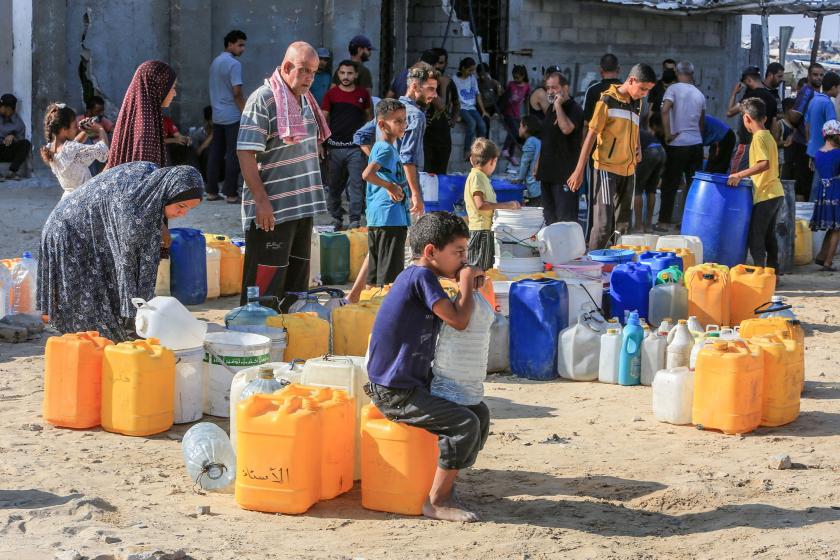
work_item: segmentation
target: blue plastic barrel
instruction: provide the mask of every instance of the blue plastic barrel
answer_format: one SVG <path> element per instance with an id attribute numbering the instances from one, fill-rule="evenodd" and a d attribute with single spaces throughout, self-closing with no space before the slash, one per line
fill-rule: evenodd
<path id="1" fill-rule="evenodd" d="M 516 201 L 522 203 L 524 200 L 524 192 L 526 187 L 524 185 L 511 183 L 505 179 L 495 178 L 491 178 L 491 183 L 496 195 L 497 202 L 503 202 Z"/>
<path id="2" fill-rule="evenodd" d="M 467 175 L 437 175 L 438 179 L 438 210 L 450 212 L 454 211 L 455 204 L 460 201 L 463 205 L 464 192 Z"/>
<path id="3" fill-rule="evenodd" d="M 682 221 L 681 234 L 698 236 L 703 244 L 704 261 L 719 263 L 731 267 L 745 262 L 750 221 L 753 205 L 751 181 L 743 181 L 736 187 L 727 186 L 727 175 L 719 174 L 696 173 L 686 200 Z"/>
<path id="4" fill-rule="evenodd" d="M 171 228 L 170 233 L 172 241 L 170 249 L 170 291 L 172 296 L 185 305 L 197 305 L 205 302 L 207 294 L 206 245 L 204 235 L 200 230 L 189 228 Z"/>
<path id="5" fill-rule="evenodd" d="M 568 310 L 569 302 L 568 289 L 564 281 L 545 278 L 534 280 L 522 280 L 511 284 L 509 295 L 510 323 L 510 359 L 511 371 L 518 376 L 533 379 L 551 379 L 557 377 L 557 349 L 559 332 L 568 327 Z"/>
<path id="6" fill-rule="evenodd" d="M 625 263 L 617 266 L 612 270 L 610 290 L 611 314 L 623 323 L 625 311 L 638 311 L 640 317 L 647 319 L 649 306 L 649 293 L 652 287 L 654 277 L 649 266 L 642 263 Z"/>
<path id="7" fill-rule="evenodd" d="M 639 263 L 647 264 L 650 268 L 654 282 L 659 272 L 666 269 L 671 266 L 676 266 L 681 270 L 683 269 L 682 258 L 677 256 L 674 252 L 664 251 L 647 251 L 640 254 L 638 258 Z"/>

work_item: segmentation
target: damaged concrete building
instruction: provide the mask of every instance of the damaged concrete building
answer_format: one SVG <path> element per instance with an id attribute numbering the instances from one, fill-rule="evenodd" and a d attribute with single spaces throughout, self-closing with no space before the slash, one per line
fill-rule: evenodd
<path id="1" fill-rule="evenodd" d="M 535 84 L 546 65 L 559 63 L 579 96 L 597 76 L 597 61 L 604 52 L 615 52 L 625 70 L 636 62 L 649 62 L 658 72 L 663 58 L 688 59 L 696 65 L 698 84 L 709 99 L 709 113 L 722 115 L 727 96 L 746 58 L 740 46 L 741 16 L 724 13 L 664 9 L 660 4 L 681 5 L 691 1 L 637 2 L 626 0 L 311 0 L 143 0 L 0 0 L 0 20 L 5 36 L 14 38 L 0 45 L 0 90 L 13 92 L 20 100 L 20 109 L 36 147 L 42 143 L 41 117 L 48 102 L 60 100 L 81 111 L 85 98 L 97 93 L 107 100 L 107 113 L 114 117 L 136 66 L 148 58 L 168 61 L 178 72 L 179 93 L 171 109 L 172 118 L 183 127 L 200 124 L 202 108 L 208 104 L 207 71 L 214 56 L 223 49 L 222 38 L 229 29 L 241 29 L 248 34 L 248 47 L 242 59 L 245 91 L 252 91 L 279 62 L 288 43 L 296 39 L 331 48 L 336 62 L 347 55 L 348 39 L 357 34 L 366 34 L 377 48 L 368 64 L 374 77 L 375 95 L 383 94 L 393 76 L 415 61 L 424 49 L 442 46 L 450 51 L 450 71 L 467 55 L 475 57 L 477 49 L 499 80 L 505 83 L 513 64 L 525 64 Z"/>

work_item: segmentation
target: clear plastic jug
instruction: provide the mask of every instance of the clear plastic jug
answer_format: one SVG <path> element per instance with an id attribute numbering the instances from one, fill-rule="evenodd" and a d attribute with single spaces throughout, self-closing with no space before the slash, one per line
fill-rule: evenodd
<path id="1" fill-rule="evenodd" d="M 265 334 L 266 325 L 266 321 L 269 317 L 278 316 L 277 312 L 271 308 L 260 305 L 259 300 L 260 298 L 259 287 L 255 286 L 251 286 L 247 288 L 247 302 L 245 306 L 241 306 L 233 309 L 225 316 L 225 325 L 228 329 L 243 332 L 251 332 L 259 334 Z"/>
<path id="2" fill-rule="evenodd" d="M 487 372 L 507 372 L 510 370 L 509 347 L 509 320 L 501 313 L 496 313 L 494 321 L 491 327 L 490 345 L 488 353 L 488 359 Z"/>
<path id="3" fill-rule="evenodd" d="M 330 321 L 330 310 L 320 303 L 318 296 L 314 293 L 302 292 L 300 293 L 290 293 L 290 295 L 295 295 L 299 298 L 289 308 L 289 313 L 314 313 L 320 318 L 327 321 Z"/>
<path id="4" fill-rule="evenodd" d="M 773 296 L 770 302 L 764 304 L 755 309 L 755 313 L 762 318 L 780 317 L 788 319 L 798 319 L 792 310 L 792 306 L 785 303 L 785 299 L 781 296 Z"/>
<path id="5" fill-rule="evenodd" d="M 172 350 L 184 350 L 202 346 L 207 332 L 207 323 L 196 319 L 189 310 L 174 297 L 164 296 L 158 296 L 147 302 L 139 297 L 131 300 L 137 310 L 135 321 L 135 330 L 140 337 L 159 339 L 162 345 Z"/>
<path id="6" fill-rule="evenodd" d="M 659 325 L 665 318 L 677 319 L 677 320 L 686 318 L 688 313 L 688 293 L 686 288 L 681 284 L 674 282 L 670 282 L 655 285 L 649 293 L 649 320 L 652 325 Z"/>
<path id="7" fill-rule="evenodd" d="M 194 425 L 186 432 L 182 440 L 182 451 L 184 460 L 190 479 L 203 490 L 221 490 L 231 485 L 236 477 L 236 459 L 232 445 L 226 433 L 216 425 L 208 422 L 203 422 Z"/>
<path id="8" fill-rule="evenodd" d="M 607 323 L 598 312 L 585 312 L 579 314 L 577 322 L 561 332 L 558 341 L 558 374 L 563 378 L 578 381 L 593 381 L 598 380 L 601 337 L 607 330 Z"/>
<path id="9" fill-rule="evenodd" d="M 22 258 L 12 267 L 12 278 L 14 299 L 12 306 L 15 313 L 36 314 L 41 315 L 37 309 L 37 290 L 38 268 L 37 262 L 29 251 L 23 253 Z"/>
<path id="10" fill-rule="evenodd" d="M 651 386 L 658 371 L 665 368 L 667 347 L 667 337 L 653 330 L 643 341 L 642 346 L 641 371 L 641 384 L 647 386 Z"/>

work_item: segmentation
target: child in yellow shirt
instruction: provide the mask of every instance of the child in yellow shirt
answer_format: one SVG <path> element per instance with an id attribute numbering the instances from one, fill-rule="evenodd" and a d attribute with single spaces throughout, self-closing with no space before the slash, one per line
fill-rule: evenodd
<path id="1" fill-rule="evenodd" d="M 497 203 L 496 195 L 489 178 L 495 170 L 500 152 L 498 147 L 487 138 L 478 138 L 473 143 L 470 150 L 470 161 L 473 167 L 465 183 L 464 200 L 469 220 L 470 237 L 468 247 L 468 263 L 486 270 L 494 267 L 494 235 L 491 229 L 494 210 L 517 210 L 521 205 L 516 201 Z"/>
<path id="2" fill-rule="evenodd" d="M 775 140 L 770 132 L 764 126 L 766 119 L 766 106 L 760 98 L 748 98 L 741 102 L 742 117 L 745 127 L 753 135 L 749 151 L 749 168 L 730 175 L 728 181 L 729 186 L 737 186 L 742 179 L 751 177 L 753 182 L 753 199 L 754 205 L 751 218 L 748 245 L 750 253 L 756 266 L 763 267 L 768 266 L 778 270 L 778 246 L 775 234 L 775 228 L 778 214 L 784 199 L 784 192 L 779 176 L 778 148 Z"/>

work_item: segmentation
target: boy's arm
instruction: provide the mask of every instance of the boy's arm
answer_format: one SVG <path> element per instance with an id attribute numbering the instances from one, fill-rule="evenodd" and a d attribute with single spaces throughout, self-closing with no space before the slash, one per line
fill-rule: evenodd
<path id="1" fill-rule="evenodd" d="M 590 128 L 583 143 L 576 168 L 572 174 L 567 180 L 567 184 L 573 192 L 578 190 L 582 184 L 583 180 L 583 176 L 589 156 L 596 142 L 598 133 L 594 130 Z"/>
<path id="2" fill-rule="evenodd" d="M 458 272 L 459 295 L 454 302 L 447 298 L 442 298 L 435 303 L 432 309 L 436 316 L 453 328 L 460 330 L 466 329 L 472 314 L 474 303 L 473 293 L 477 286 L 484 282 L 484 273 L 481 269 L 471 266 L 466 266 Z"/>
<path id="3" fill-rule="evenodd" d="M 402 199 L 404 194 L 400 186 L 392 182 L 386 181 L 380 177 L 377 173 L 381 166 L 377 161 L 371 161 L 362 173 L 363 180 L 371 184 L 384 189 L 387 190 L 392 199 L 396 202 Z"/>
<path id="4" fill-rule="evenodd" d="M 520 208 L 520 204 L 516 201 L 498 203 L 492 203 L 488 202 L 480 191 L 477 191 L 472 194 L 473 200 L 477 210 L 516 210 Z"/>
<path id="5" fill-rule="evenodd" d="M 369 155 L 370 151 L 370 146 L 374 143 L 376 134 L 376 120 L 371 120 L 364 125 L 353 134 L 353 143 L 360 146 L 365 153 Z M 365 147 L 367 147 L 368 151 L 365 151 Z"/>
<path id="6" fill-rule="evenodd" d="M 727 182 L 728 186 L 737 186 L 742 179 L 749 177 L 768 171 L 770 168 L 770 164 L 768 160 L 760 160 L 755 165 L 744 170 L 730 175 Z"/>
<path id="7" fill-rule="evenodd" d="M 675 138 L 671 136 L 670 119 L 670 111 L 674 103 L 669 99 L 665 99 L 661 106 L 661 116 L 665 139 L 668 144 Z"/>
<path id="8" fill-rule="evenodd" d="M 728 117 L 733 117 L 741 112 L 740 105 L 737 99 L 737 94 L 742 90 L 743 86 L 742 82 L 738 82 L 732 91 L 729 100 L 728 107 L 726 115 Z"/>

